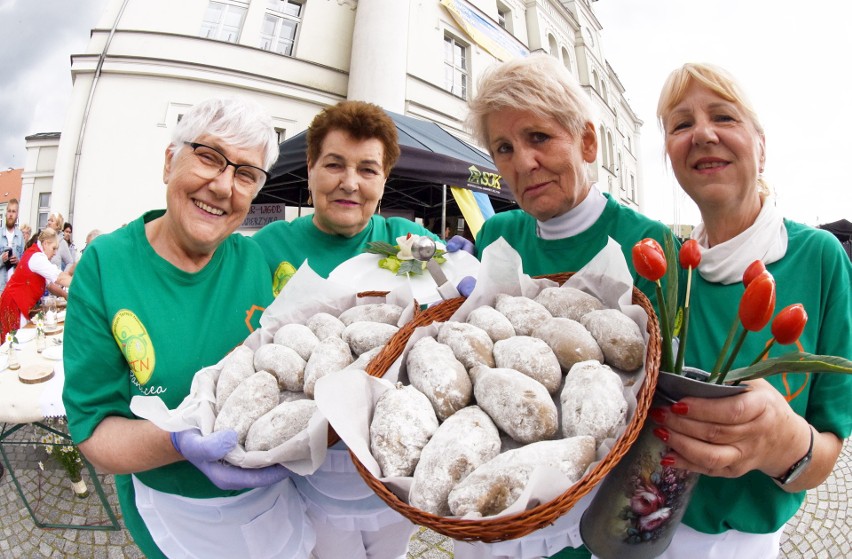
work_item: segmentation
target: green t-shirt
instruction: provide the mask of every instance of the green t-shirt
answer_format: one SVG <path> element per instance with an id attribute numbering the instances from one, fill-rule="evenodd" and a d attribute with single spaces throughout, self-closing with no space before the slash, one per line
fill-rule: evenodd
<path id="1" fill-rule="evenodd" d="M 524 273 L 533 276 L 578 271 L 602 250 L 610 237 L 620 244 L 635 284 L 651 301 L 657 309 L 654 284 L 638 276 L 633 267 L 631 251 L 634 244 L 644 238 L 654 238 L 664 247 L 666 238 L 674 241 L 670 230 L 663 224 L 620 204 L 608 194 L 604 194 L 606 203 L 603 213 L 589 229 L 571 237 L 552 240 L 542 239 L 536 235 L 536 219 L 521 210 L 513 210 L 497 214 L 485 221 L 476 239 L 478 255 L 501 236 L 521 255 Z"/>
<path id="2" fill-rule="evenodd" d="M 252 237 L 262 249 L 272 275 L 273 291 L 276 296 L 289 279 L 306 259 L 311 269 L 325 279 L 339 264 L 364 252 L 367 243 L 380 241 L 396 245 L 396 238 L 409 233 L 428 236 L 436 240 L 440 239 L 423 227 L 407 219 L 396 217 L 385 218 L 379 215 L 373 215 L 364 230 L 350 238 L 323 232 L 314 225 L 312 214 L 295 219 L 290 222 L 282 221 L 274 222 L 265 226 Z"/>
<path id="3" fill-rule="evenodd" d="M 852 266 L 838 241 L 830 233 L 785 220 L 788 236 L 788 249 L 784 258 L 766 267 L 776 280 L 776 312 L 791 304 L 802 303 L 808 315 L 808 321 L 798 347 L 774 345 L 769 354 L 772 358 L 796 350 L 852 358 L 852 293 Z M 736 479 L 701 476 L 684 518 L 686 525 L 705 533 L 718 533 L 731 529 L 749 533 L 770 533 L 778 530 L 797 512 L 806 492 L 788 493 L 777 486 L 770 477 L 757 470 Z M 785 396 L 794 411 L 805 418 L 816 430 L 832 432 L 842 439 L 848 437 L 852 428 L 852 407 L 848 404 L 852 389 L 852 376 L 839 374 L 784 373 L 766 379 Z M 737 311 L 744 288 L 741 282 L 729 285 L 709 283 L 697 274 L 693 278 L 689 338 L 686 357 L 687 364 L 708 370 L 712 368 Z M 770 327 L 758 332 L 749 333 L 733 367 L 745 367 L 759 354 L 771 336 Z"/>
<path id="4" fill-rule="evenodd" d="M 128 406 L 134 395 L 158 395 L 170 409 L 177 407 L 188 393 L 195 371 L 216 363 L 250 334 L 265 306 L 271 301 L 269 272 L 258 247 L 240 234 L 231 235 L 219 246 L 209 263 L 199 273 L 185 273 L 156 254 L 146 238 L 144 224 L 163 215 L 163 210 L 149 212 L 116 232 L 103 236 L 87 250 L 77 267 L 69 298 L 64 349 L 65 382 L 63 396 L 71 437 L 78 443 L 89 438 L 99 423 L 108 416 L 134 417 Z M 196 498 L 222 497 L 240 493 L 220 490 L 189 462 L 183 461 L 135 474 L 145 484 L 160 491 Z M 148 556 L 160 554 L 151 541 L 135 507 L 135 499 L 130 475 L 116 475 L 116 483 L 126 525 Z"/>

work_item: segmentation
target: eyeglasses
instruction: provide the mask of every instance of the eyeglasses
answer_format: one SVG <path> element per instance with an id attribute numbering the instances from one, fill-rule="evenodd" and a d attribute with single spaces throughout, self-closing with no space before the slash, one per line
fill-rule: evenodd
<path id="1" fill-rule="evenodd" d="M 183 142 L 191 147 L 199 163 L 197 170 L 200 177 L 207 179 L 213 179 L 225 171 L 229 165 L 234 167 L 234 185 L 245 190 L 260 188 L 270 178 L 266 171 L 256 166 L 245 164 L 236 164 L 232 162 L 223 154 L 215 148 L 196 142 Z"/>

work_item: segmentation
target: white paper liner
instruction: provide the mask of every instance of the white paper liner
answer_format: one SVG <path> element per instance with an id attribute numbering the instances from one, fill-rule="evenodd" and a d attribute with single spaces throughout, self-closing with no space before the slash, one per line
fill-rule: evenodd
<path id="1" fill-rule="evenodd" d="M 364 372 L 335 373 L 318 380 L 315 389 L 315 399 L 319 408 L 341 438 L 369 472 L 384 483 L 394 494 L 407 503 L 412 477 L 381 477 L 381 469 L 369 449 L 369 427 L 375 405 L 380 396 L 398 381 L 408 385 L 404 364 L 408 350 L 423 336 L 436 336 L 440 323 L 434 323 L 430 326 L 417 328 L 412 334 L 401 356 L 390 367 L 382 378 L 371 377 Z M 533 298 L 544 288 L 559 285 L 548 279 L 533 279 L 522 272 L 520 255 L 501 238 L 484 250 L 476 288 L 449 320 L 463 321 L 471 311 L 483 305 L 493 305 L 497 294 L 505 293 Z M 618 308 L 637 323 L 647 346 L 647 315 L 640 306 L 632 304 L 632 279 L 619 244 L 610 238 L 608 244 L 585 266 L 571 277 L 564 285 L 582 290 L 599 298 L 607 308 Z M 560 496 L 573 484 L 557 469 L 543 467 L 535 470 L 520 497 L 509 507 L 497 515 L 482 518 L 495 518 L 522 512 Z M 614 369 L 621 377 L 625 386 L 624 395 L 628 403 L 627 424 L 633 419 L 637 404 L 637 396 L 645 377 L 644 360 L 642 368 L 628 373 Z M 625 424 L 614 438 L 603 441 L 597 450 L 596 461 L 589 466 L 584 475 L 593 469 L 606 455 L 626 428 Z M 520 445 L 503 436 L 503 451 Z M 553 398 L 560 413 L 560 437 L 561 425 L 560 387 Z"/>
<path id="2" fill-rule="evenodd" d="M 261 327 L 247 337 L 243 344 L 254 350 L 272 341 L 275 333 L 282 325 L 294 323 L 303 324 L 313 315 L 324 312 L 337 316 L 343 311 L 357 305 L 381 302 L 396 304 L 404 308 L 399 325 L 405 324 L 413 317 L 414 307 L 410 290 L 404 285 L 382 297 L 357 297 L 358 292 L 367 291 L 364 286 L 339 284 L 323 278 L 314 272 L 306 261 L 289 280 L 280 294 L 264 311 L 260 319 Z M 217 363 L 198 371 L 194 376 L 189 393 L 177 408 L 170 411 L 159 396 L 133 396 L 130 409 L 137 416 L 151 421 L 162 429 L 173 432 L 197 427 L 204 436 L 212 432 L 215 421 L 215 388 L 225 357 Z M 245 468 L 257 468 L 279 463 L 300 475 L 309 475 L 318 469 L 326 457 L 328 438 L 328 423 L 321 413 L 315 413 L 304 431 L 279 446 L 266 451 L 247 451 L 239 443 L 224 459 L 230 463 Z"/>

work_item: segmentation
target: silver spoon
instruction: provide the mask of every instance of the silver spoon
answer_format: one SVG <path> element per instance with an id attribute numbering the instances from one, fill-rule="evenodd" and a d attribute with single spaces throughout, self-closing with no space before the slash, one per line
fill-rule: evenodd
<path id="1" fill-rule="evenodd" d="M 411 252 L 414 259 L 422 262 L 426 262 L 427 269 L 437 286 L 437 291 L 444 300 L 461 296 L 456 288 L 447 278 L 441 269 L 440 266 L 433 258 L 437 250 L 436 244 L 434 240 L 425 236 L 421 236 L 412 245 Z"/>

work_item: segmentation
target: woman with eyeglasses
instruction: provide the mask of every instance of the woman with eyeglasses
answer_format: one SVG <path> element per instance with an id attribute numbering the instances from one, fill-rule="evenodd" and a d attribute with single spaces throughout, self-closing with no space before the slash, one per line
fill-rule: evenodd
<path id="1" fill-rule="evenodd" d="M 305 508 L 291 480 L 289 471 L 278 465 L 251 471 L 228 465 L 220 460 L 237 444 L 235 431 L 223 431 L 204 436 L 194 429 L 171 434 L 130 412 L 130 399 L 137 395 L 157 395 L 173 410 L 189 392 L 195 372 L 217 362 L 251 333 L 247 315 L 255 325 L 259 316 L 251 310 L 265 307 L 271 300 L 270 273 L 258 246 L 243 236 L 236 234 L 279 151 L 270 117 L 256 104 L 236 99 L 211 99 L 192 107 L 175 127 L 164 157 L 163 178 L 166 185 L 166 209 L 150 211 L 115 232 L 101 236 L 78 264 L 68 306 L 64 348 L 65 383 L 63 396 L 71 436 L 87 458 L 100 472 L 113 473 L 125 524 L 146 557 L 258 557 L 307 556 L 314 544 L 313 530 L 304 522 Z"/>

